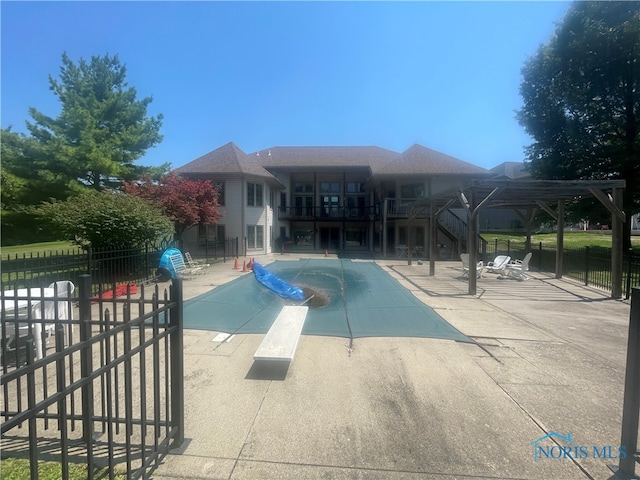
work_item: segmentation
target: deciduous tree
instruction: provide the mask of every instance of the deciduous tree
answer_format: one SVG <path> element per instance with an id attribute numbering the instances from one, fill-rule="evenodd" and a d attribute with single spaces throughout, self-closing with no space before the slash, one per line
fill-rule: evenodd
<path id="1" fill-rule="evenodd" d="M 573 3 L 549 44 L 541 46 L 535 55 L 527 61 L 522 71 L 523 77 L 520 90 L 523 98 L 523 106 L 518 113 L 518 120 L 535 141 L 526 149 L 528 167 L 534 178 L 551 179 L 625 179 L 624 208 L 628 214 L 640 211 L 640 2 L 610 2 L 580 1 Z M 630 222 L 626 222 L 625 246 L 630 247 Z"/>
<path id="2" fill-rule="evenodd" d="M 179 239 L 185 230 L 193 226 L 203 224 L 215 224 L 222 215 L 218 210 L 218 188 L 208 180 L 189 180 L 179 176 L 172 174 L 164 177 L 158 182 L 154 182 L 148 177 L 139 182 L 124 183 L 123 190 L 127 194 L 147 199 L 157 204 L 176 225 L 176 233 Z"/>

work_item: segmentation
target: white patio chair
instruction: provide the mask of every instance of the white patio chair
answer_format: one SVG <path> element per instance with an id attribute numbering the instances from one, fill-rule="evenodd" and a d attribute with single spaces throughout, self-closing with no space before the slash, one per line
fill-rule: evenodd
<path id="1" fill-rule="evenodd" d="M 509 263 L 511 261 L 511 257 L 506 255 L 497 255 L 493 261 L 489 261 L 486 266 L 486 271 L 492 273 L 503 273 L 506 267 Z"/>
<path id="2" fill-rule="evenodd" d="M 509 278 L 513 278 L 522 281 L 526 281 L 531 277 L 525 273 L 529 271 L 529 264 L 532 256 L 532 252 L 528 252 L 522 260 L 516 260 L 506 265 L 503 275 Z"/>
<path id="3" fill-rule="evenodd" d="M 186 261 L 190 268 L 201 268 L 205 267 L 205 268 L 210 266 L 210 264 L 193 260 L 192 256 L 191 256 L 190 252 L 186 252 L 184 256 L 185 256 Z"/>
<path id="4" fill-rule="evenodd" d="M 75 285 L 70 281 L 59 281 L 50 284 L 48 288 L 54 289 L 54 296 L 58 300 L 44 300 L 36 305 L 32 308 L 33 318 L 48 320 L 73 320 L 73 309 L 69 301 L 63 299 L 70 297 L 75 290 Z M 69 341 L 70 336 L 73 332 L 73 325 L 68 322 L 63 322 L 65 340 Z M 47 341 L 55 332 L 55 323 L 47 324 L 46 322 L 43 329 L 47 334 Z"/>
<path id="5" fill-rule="evenodd" d="M 463 264 L 463 277 L 469 277 L 469 253 L 464 253 L 460 254 L 460 258 Z M 476 268 L 476 278 L 482 278 L 482 273 L 484 269 L 484 265 L 482 261 L 478 261 Z"/>

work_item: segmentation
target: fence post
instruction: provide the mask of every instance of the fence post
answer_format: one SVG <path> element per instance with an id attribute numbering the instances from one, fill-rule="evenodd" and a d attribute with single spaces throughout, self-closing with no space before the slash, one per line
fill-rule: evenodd
<path id="1" fill-rule="evenodd" d="M 625 380 L 622 423 L 621 446 L 626 452 L 626 457 L 619 460 L 619 469 L 616 475 L 622 478 L 632 478 L 635 474 L 636 455 L 638 435 L 640 407 L 640 348 L 637 348 L 640 344 L 640 287 L 633 288 L 629 326 Z"/>
<path id="2" fill-rule="evenodd" d="M 585 286 L 589 285 L 590 262 L 590 247 L 586 245 L 585 250 Z"/>
<path id="3" fill-rule="evenodd" d="M 89 341 L 92 335 L 91 328 L 91 307 L 92 285 L 91 275 L 85 274 L 79 277 L 80 283 L 79 309 L 80 325 L 80 340 L 82 347 L 80 352 L 81 376 L 83 379 L 87 379 L 91 376 L 92 370 L 92 349 Z M 93 384 L 90 380 L 82 388 L 82 412 L 83 438 L 86 444 L 87 452 L 87 467 L 92 479 L 94 470 L 93 459 L 93 409 L 94 405 L 93 390 Z"/>
<path id="4" fill-rule="evenodd" d="M 91 274 L 93 270 L 93 249 L 91 244 L 90 244 L 87 249 L 87 274 Z"/>
<path id="5" fill-rule="evenodd" d="M 28 427 L 30 470 L 31 478 L 38 478 L 38 450 L 37 419 L 34 415 L 30 415 L 28 421 Z M 29 411 L 34 409 L 36 404 L 36 383 L 34 370 L 30 370 L 27 374 L 27 403 Z M 26 343 L 25 347 L 27 355 L 27 365 L 31 366 L 34 360 L 35 344 L 34 338 L 31 334 L 26 337 Z M 16 349 L 16 364 L 18 361 L 18 349 Z M 42 328 L 38 324 L 36 328 Z"/>
<path id="6" fill-rule="evenodd" d="M 68 431 L 67 424 L 68 420 L 67 409 L 67 403 L 64 394 L 66 383 L 66 372 L 65 357 L 60 357 L 55 363 L 57 392 L 62 396 L 57 404 L 58 412 L 58 429 L 60 432 L 60 439 L 68 439 Z M 69 478 L 69 460 L 68 462 L 69 453 L 63 440 L 61 451 L 61 478 Z M 56 353 L 64 350 L 65 334 L 65 330 L 63 324 L 58 324 L 55 328 L 55 339 Z"/>
<path id="7" fill-rule="evenodd" d="M 541 271 L 542 271 L 543 263 L 543 258 L 542 260 L 543 254 L 543 246 L 542 242 L 539 242 L 539 247 L 538 245 L 539 250 L 538 263 L 538 270 Z"/>
<path id="8" fill-rule="evenodd" d="M 628 252 L 627 259 L 627 273 L 625 291 L 625 299 L 629 300 L 631 293 L 631 283 L 632 271 L 633 259 L 634 253 L 633 248 L 629 248 L 627 254 Z"/>
<path id="9" fill-rule="evenodd" d="M 171 331 L 170 340 L 171 368 L 171 422 L 172 431 L 175 427 L 177 430 L 170 448 L 179 448 L 184 441 L 184 368 L 183 335 L 183 290 L 182 279 L 178 278 L 172 280 L 171 293 L 171 302 L 176 304 L 171 309 L 169 318 Z"/>

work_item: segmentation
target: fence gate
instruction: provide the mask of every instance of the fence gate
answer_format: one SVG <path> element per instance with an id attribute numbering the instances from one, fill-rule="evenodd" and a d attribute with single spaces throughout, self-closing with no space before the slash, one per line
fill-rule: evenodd
<path id="1" fill-rule="evenodd" d="M 80 277 L 79 296 L 56 302 L 69 309 L 69 316 L 54 314 L 55 318 L 35 318 L 32 307 L 23 313 L 2 311 L 2 375 L 0 379 L 2 402 L 0 406 L 3 457 L 30 458 L 31 479 L 38 478 L 37 463 L 45 460 L 60 464 L 60 478 L 68 479 L 70 464 L 86 464 L 88 479 L 93 479 L 97 468 L 108 468 L 110 478 L 148 478 L 168 450 L 180 446 L 184 439 L 184 409 L 182 319 L 182 282 L 177 278 L 167 291 L 156 286 L 130 285 L 126 292 L 112 290 L 92 298 L 91 276 Z M 29 306 L 44 302 L 46 298 L 33 296 L 26 299 Z M 41 338 L 41 350 L 37 350 L 34 338 Z M 11 338 L 11 329 L 17 333 Z"/>

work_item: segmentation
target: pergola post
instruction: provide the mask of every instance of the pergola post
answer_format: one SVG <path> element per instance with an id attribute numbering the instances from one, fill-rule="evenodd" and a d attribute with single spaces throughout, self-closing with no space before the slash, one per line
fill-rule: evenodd
<path id="1" fill-rule="evenodd" d="M 437 240 L 437 219 L 435 209 L 435 203 L 430 201 L 429 208 L 429 272 L 429 276 L 435 276 L 435 263 Z"/>
<path id="2" fill-rule="evenodd" d="M 611 273 L 612 289 L 611 298 L 617 299 L 622 297 L 623 249 L 624 223 L 625 220 L 624 215 L 618 215 L 612 212 L 612 244 Z M 623 201 L 623 192 L 621 188 L 614 188 L 612 192 L 612 198 L 615 209 L 622 211 Z"/>
<path id="3" fill-rule="evenodd" d="M 469 279 L 468 294 L 475 295 L 477 291 L 477 263 L 478 241 L 477 233 L 478 225 L 478 211 L 472 208 L 469 212 L 468 217 L 468 238 L 469 268 Z M 475 195 L 472 194 L 472 200 Z"/>
<path id="4" fill-rule="evenodd" d="M 611 261 L 611 275 L 612 289 L 611 298 L 621 298 L 622 294 L 622 278 L 624 223 L 626 220 L 626 215 L 622 209 L 623 205 L 623 187 L 612 187 L 612 195 L 607 195 L 601 190 L 595 188 L 588 190 L 612 213 L 612 238 Z"/>
<path id="5" fill-rule="evenodd" d="M 564 229 L 565 207 L 565 203 L 563 199 L 558 202 L 557 221 L 556 258 L 556 265 L 555 278 L 558 279 L 562 278 L 563 274 L 563 247 Z"/>
<path id="6" fill-rule="evenodd" d="M 382 221 L 382 240 L 383 258 L 387 258 L 387 219 L 387 198 L 384 198 L 383 202 Z"/>
<path id="7" fill-rule="evenodd" d="M 530 252 L 532 249 L 531 241 L 532 235 L 532 227 L 536 212 L 537 212 L 537 208 L 533 207 L 527 209 L 526 214 L 524 214 L 517 209 L 513 210 L 517 215 L 523 222 L 525 226 L 525 232 L 526 236 L 525 243 L 525 254 Z"/>

